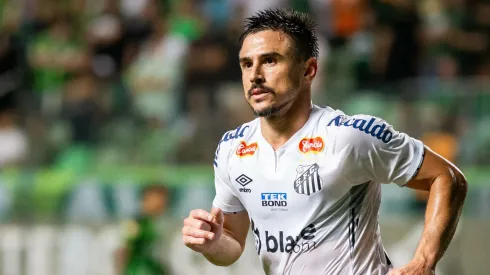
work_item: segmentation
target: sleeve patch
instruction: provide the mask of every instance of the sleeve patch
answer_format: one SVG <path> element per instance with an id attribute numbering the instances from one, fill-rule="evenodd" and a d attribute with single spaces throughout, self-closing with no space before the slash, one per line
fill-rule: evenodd
<path id="1" fill-rule="evenodd" d="M 369 121 L 365 119 L 351 117 L 344 115 L 339 115 L 330 121 L 327 126 L 345 127 L 349 127 L 357 130 L 367 135 L 370 135 L 380 140 L 384 143 L 388 143 L 392 140 L 393 136 L 393 132 L 389 128 L 389 126 L 385 123 L 376 123 L 376 118 L 371 117 Z"/>
<path id="2" fill-rule="evenodd" d="M 224 134 L 222 138 L 219 142 L 215 153 L 214 162 L 214 166 L 218 168 L 218 158 L 222 142 L 227 142 L 227 141 L 236 139 L 243 138 L 246 130 L 251 127 L 248 125 L 241 125 L 236 129 L 232 131 L 229 131 Z"/>

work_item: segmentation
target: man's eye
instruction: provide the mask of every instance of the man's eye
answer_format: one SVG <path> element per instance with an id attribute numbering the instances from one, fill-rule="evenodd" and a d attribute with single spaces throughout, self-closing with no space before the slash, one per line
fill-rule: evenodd
<path id="1" fill-rule="evenodd" d="M 246 62 L 248 63 L 244 63 L 243 66 L 243 67 L 248 68 L 252 67 L 252 63 L 250 62 Z"/>
<path id="2" fill-rule="evenodd" d="M 268 57 L 268 59 L 267 57 L 265 61 L 267 64 L 271 64 L 275 63 L 275 61 L 272 57 Z"/>

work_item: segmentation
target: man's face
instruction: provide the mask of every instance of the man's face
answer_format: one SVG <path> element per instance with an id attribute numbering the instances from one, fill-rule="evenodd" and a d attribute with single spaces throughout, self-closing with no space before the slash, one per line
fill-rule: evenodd
<path id="1" fill-rule="evenodd" d="M 150 192 L 144 195 L 142 204 L 143 212 L 147 215 L 153 216 L 157 216 L 161 214 L 165 211 L 165 207 L 167 202 L 167 200 L 166 196 L 161 194 L 158 192 Z"/>
<path id="2" fill-rule="evenodd" d="M 256 115 L 266 117 L 276 114 L 280 111 L 291 107 L 299 92 L 303 77 L 303 64 L 297 56 L 294 47 L 294 41 L 287 35 L 279 31 L 265 30 L 256 33 L 250 34 L 245 38 L 239 55 L 243 86 L 246 100 L 253 109 Z"/>

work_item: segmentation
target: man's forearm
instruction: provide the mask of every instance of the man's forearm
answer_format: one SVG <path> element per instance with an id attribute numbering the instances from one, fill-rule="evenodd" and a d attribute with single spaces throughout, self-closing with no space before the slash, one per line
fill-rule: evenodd
<path id="1" fill-rule="evenodd" d="M 230 236 L 231 234 L 226 232 L 226 229 L 222 234 L 219 241 L 213 246 L 211 250 L 203 254 L 206 259 L 215 265 L 222 266 L 228 266 L 232 264 L 238 260 L 241 255 L 243 251 L 242 245 L 234 238 Z"/>
<path id="2" fill-rule="evenodd" d="M 464 201 L 466 197 L 467 189 L 467 183 L 463 176 L 459 173 L 453 173 L 452 170 L 450 175 L 441 175 L 432 184 L 425 217 L 425 226 L 424 231 L 415 255 L 414 259 L 424 262 L 427 266 L 434 267 L 445 252 L 450 243 L 455 232 L 461 214 Z"/>

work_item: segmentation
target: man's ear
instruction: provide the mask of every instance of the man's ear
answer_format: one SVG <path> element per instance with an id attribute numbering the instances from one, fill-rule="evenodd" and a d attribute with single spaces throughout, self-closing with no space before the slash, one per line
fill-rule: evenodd
<path id="1" fill-rule="evenodd" d="M 304 73 L 304 77 L 306 82 L 312 82 L 315 77 L 317 73 L 318 67 L 318 62 L 316 58 L 312 57 L 305 62 Z"/>

